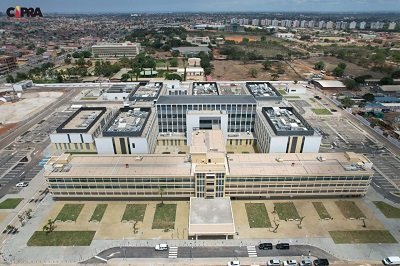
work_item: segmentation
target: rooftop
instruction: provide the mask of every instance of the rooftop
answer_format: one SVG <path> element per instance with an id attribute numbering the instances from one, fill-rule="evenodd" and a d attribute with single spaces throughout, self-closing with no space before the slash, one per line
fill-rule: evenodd
<path id="1" fill-rule="evenodd" d="M 56 157 L 52 157 L 48 164 L 53 164 L 54 166 L 53 170 L 48 175 L 48 177 L 55 177 L 59 176 L 68 177 L 96 177 L 101 176 L 105 177 L 118 176 L 122 176 L 131 177 L 136 176 L 140 177 L 175 176 L 191 176 L 191 164 L 187 161 L 187 157 L 183 155 L 161 155 L 163 154 L 151 155 L 147 154 L 142 156 L 122 155 L 81 155 L 75 154 L 70 156 L 67 162 L 63 161 L 59 162 Z"/>
<path id="2" fill-rule="evenodd" d="M 157 98 L 163 86 L 163 83 L 158 82 L 156 83 L 151 83 L 145 84 L 141 83 L 134 92 L 130 95 L 130 99 L 133 100 L 133 99 L 141 101 L 142 100 L 152 100 Z"/>
<path id="3" fill-rule="evenodd" d="M 358 174 L 369 175 L 373 174 L 372 165 L 367 157 L 361 154 L 349 153 L 287 153 L 271 154 L 255 153 L 253 154 L 229 154 L 228 165 L 229 163 L 230 176 L 269 176 L 273 177 L 280 176 L 317 176 L 325 175 L 329 176 L 334 175 L 336 176 L 352 174 Z"/>
<path id="4" fill-rule="evenodd" d="M 81 107 L 71 116 L 59 126 L 56 130 L 57 133 L 84 133 L 88 132 L 106 111 L 106 107 Z"/>
<path id="5" fill-rule="evenodd" d="M 216 198 L 212 199 L 198 198 L 191 198 L 190 201 L 189 228 L 189 235 L 204 235 L 227 234 L 235 234 L 235 227 L 232 212 L 231 202 L 229 198 Z"/>
<path id="6" fill-rule="evenodd" d="M 160 104 L 256 104 L 256 101 L 253 96 L 247 95 L 225 95 L 227 96 L 215 95 L 211 96 L 201 95 L 196 96 L 192 95 L 178 95 L 174 96 L 160 96 L 157 101 L 158 106 Z"/>
<path id="7" fill-rule="evenodd" d="M 137 43 L 125 42 L 123 43 L 105 43 L 91 46 L 95 48 L 98 47 L 127 47 L 131 46 L 133 47 L 141 44 Z"/>
<path id="8" fill-rule="evenodd" d="M 198 47 L 199 46 L 195 46 L 191 47 L 175 47 L 170 50 L 176 50 L 180 52 L 181 53 L 187 53 L 198 52 L 196 53 L 202 52 L 206 52 L 206 53 L 210 52 L 210 49 L 207 47 L 202 47 L 204 46 Z"/>
<path id="9" fill-rule="evenodd" d="M 218 95 L 217 83 L 213 82 L 193 82 L 192 89 L 192 95 Z"/>
<path id="10" fill-rule="evenodd" d="M 347 87 L 343 84 L 343 82 L 336 80 L 316 80 L 315 82 L 319 83 L 322 87 L 330 87 L 343 88 Z"/>
<path id="11" fill-rule="evenodd" d="M 220 83 L 218 84 L 219 90 L 219 94 L 222 95 L 247 95 L 245 88 L 244 89 L 243 84 L 229 83 Z"/>
<path id="12" fill-rule="evenodd" d="M 294 108 L 290 107 L 263 107 L 262 112 L 266 119 L 269 124 L 277 136 L 278 135 L 286 136 L 289 135 L 313 135 L 314 131 L 310 125 L 306 122 Z"/>
<path id="13" fill-rule="evenodd" d="M 393 91 L 400 92 L 400 85 L 382 85 L 379 87 L 383 90 L 381 91 L 389 92 Z"/>
<path id="14" fill-rule="evenodd" d="M 248 82 L 247 81 L 246 86 L 251 94 L 255 97 L 257 98 L 260 97 L 281 97 L 281 96 L 275 88 L 268 82 Z"/>
<path id="15" fill-rule="evenodd" d="M 108 93 L 130 93 L 134 90 L 135 86 L 136 85 L 126 84 L 114 84 L 105 92 Z"/>
<path id="16" fill-rule="evenodd" d="M 114 118 L 110 122 L 105 128 L 103 132 L 103 136 L 140 136 L 145 126 L 151 111 L 150 112 L 150 108 L 121 108 Z"/>
<path id="17" fill-rule="evenodd" d="M 192 144 L 190 147 L 190 153 L 196 153 L 217 152 L 221 152 L 226 153 L 226 151 L 225 140 L 221 130 L 198 130 L 193 132 L 192 137 Z"/>

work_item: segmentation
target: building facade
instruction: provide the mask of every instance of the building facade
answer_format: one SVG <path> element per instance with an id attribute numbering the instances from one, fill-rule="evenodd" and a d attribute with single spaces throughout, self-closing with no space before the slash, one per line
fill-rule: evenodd
<path id="1" fill-rule="evenodd" d="M 0 56 L 0 75 L 8 74 L 9 73 L 17 69 L 18 68 L 16 58 L 12 56 Z"/>
<path id="2" fill-rule="evenodd" d="M 123 43 L 113 43 L 101 44 L 92 46 L 92 52 L 94 57 L 108 58 L 121 57 L 134 57 L 140 53 L 141 48 L 140 43 L 137 43 L 125 42 Z"/>

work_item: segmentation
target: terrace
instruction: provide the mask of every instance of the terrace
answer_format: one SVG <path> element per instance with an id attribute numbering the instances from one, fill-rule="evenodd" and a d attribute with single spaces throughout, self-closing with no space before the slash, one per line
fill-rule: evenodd
<path id="1" fill-rule="evenodd" d="M 115 117 L 111 122 L 105 129 L 103 132 L 103 136 L 140 136 L 143 131 L 149 116 L 150 116 L 150 108 L 121 108 Z"/>
<path id="2" fill-rule="evenodd" d="M 242 84 L 230 83 L 220 83 L 218 84 L 219 90 L 220 91 L 218 91 L 220 95 L 246 95 L 248 94 Z"/>

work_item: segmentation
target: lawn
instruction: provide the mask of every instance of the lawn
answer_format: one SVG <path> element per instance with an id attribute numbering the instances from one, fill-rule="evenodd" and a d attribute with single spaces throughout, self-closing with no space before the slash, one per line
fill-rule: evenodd
<path id="1" fill-rule="evenodd" d="M 245 206 L 246 211 L 249 224 L 250 228 L 266 228 L 271 227 L 271 223 L 264 203 L 246 203 Z"/>
<path id="2" fill-rule="evenodd" d="M 293 202 L 287 202 L 283 203 L 274 203 L 275 209 L 278 215 L 280 220 L 299 219 L 300 217 L 295 206 L 294 206 Z"/>
<path id="3" fill-rule="evenodd" d="M 312 203 L 318 214 L 321 219 L 330 219 L 332 218 L 326 209 L 322 202 L 314 202 Z"/>
<path id="4" fill-rule="evenodd" d="M 285 90 L 278 90 L 281 95 L 286 95 L 287 94 Z"/>
<path id="5" fill-rule="evenodd" d="M 332 114 L 330 110 L 329 112 L 329 110 L 324 108 L 319 108 L 321 109 L 312 109 L 313 112 L 318 115 L 330 115 Z"/>
<path id="6" fill-rule="evenodd" d="M 299 96 L 283 96 L 284 98 L 289 99 L 298 99 L 301 97 Z"/>
<path id="7" fill-rule="evenodd" d="M 380 211 L 384 214 L 386 218 L 400 218 L 400 209 L 381 201 L 375 201 L 373 202 Z"/>
<path id="8" fill-rule="evenodd" d="M 175 204 L 157 204 L 153 222 L 152 227 L 154 229 L 174 229 L 175 225 L 176 211 L 177 205 Z"/>
<path id="9" fill-rule="evenodd" d="M 336 244 L 362 243 L 397 243 L 396 239 L 392 236 L 390 232 L 386 230 L 355 230 L 353 231 L 329 231 L 330 234 L 333 240 Z"/>
<path id="10" fill-rule="evenodd" d="M 362 218 L 366 218 L 366 217 L 363 213 L 358 207 L 354 201 L 336 201 L 335 203 L 340 210 L 344 217 L 348 219 L 353 218 L 358 219 Z"/>
<path id="11" fill-rule="evenodd" d="M 23 199 L 21 198 L 9 198 L 4 201 L 0 203 L 0 209 L 15 209 L 18 205 Z"/>
<path id="12" fill-rule="evenodd" d="M 48 234 L 43 231 L 35 231 L 31 238 L 29 240 L 27 244 L 29 246 L 90 246 L 91 243 L 96 231 L 54 231 Z"/>
<path id="13" fill-rule="evenodd" d="M 81 211 L 84 206 L 84 204 L 65 204 L 59 213 L 56 218 L 56 220 L 63 221 L 76 221 Z"/>
<path id="14" fill-rule="evenodd" d="M 126 220 L 127 221 L 143 221 L 147 205 L 148 204 L 127 204 L 122 218 L 122 221 Z"/>
<path id="15" fill-rule="evenodd" d="M 97 205 L 90 219 L 90 221 L 96 221 L 100 222 L 102 219 L 105 212 L 107 208 L 108 204 L 97 204 Z"/>

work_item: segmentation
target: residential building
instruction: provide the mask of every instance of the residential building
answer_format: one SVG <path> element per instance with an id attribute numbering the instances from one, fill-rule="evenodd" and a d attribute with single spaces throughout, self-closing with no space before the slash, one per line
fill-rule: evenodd
<path id="1" fill-rule="evenodd" d="M 259 19 L 253 19 L 252 21 L 252 25 L 255 26 L 259 26 L 260 22 L 259 23 Z"/>
<path id="2" fill-rule="evenodd" d="M 362 29 L 366 29 L 366 24 L 368 24 L 364 21 L 360 22 L 359 28 Z"/>
<path id="3" fill-rule="evenodd" d="M 9 73 L 17 69 L 18 68 L 16 58 L 17 57 L 11 56 L 0 55 L 0 75 L 4 75 Z"/>
<path id="4" fill-rule="evenodd" d="M 203 81 L 204 79 L 204 69 L 201 67 L 187 67 L 185 68 L 178 68 L 176 73 L 182 76 L 186 75 L 186 80 Z"/>
<path id="5" fill-rule="evenodd" d="M 350 21 L 349 28 L 350 30 L 351 28 L 351 30 L 356 28 L 357 26 L 357 22 L 353 21 L 351 23 Z"/>
<path id="6" fill-rule="evenodd" d="M 96 45 L 92 46 L 92 52 L 94 57 L 110 58 L 121 57 L 134 57 L 140 53 L 141 48 L 140 43 L 137 43 L 125 42 L 123 43 L 109 43 Z"/>
<path id="7" fill-rule="evenodd" d="M 310 20 L 308 23 L 308 28 L 314 28 L 315 26 L 315 21 L 314 20 Z"/>
<path id="8" fill-rule="evenodd" d="M 302 20 L 300 23 L 300 27 L 303 28 L 305 28 L 307 25 L 307 21 L 306 20 Z"/>
<path id="9" fill-rule="evenodd" d="M 396 26 L 396 22 L 390 22 L 388 26 L 388 30 L 395 30 Z"/>
<path id="10" fill-rule="evenodd" d="M 321 20 L 323 21 L 319 21 L 318 26 L 319 30 L 320 29 L 326 28 L 326 24 L 325 21 Z"/>
<path id="11" fill-rule="evenodd" d="M 332 21 L 328 21 L 326 24 L 326 28 L 329 29 L 333 29 L 333 22 Z"/>

